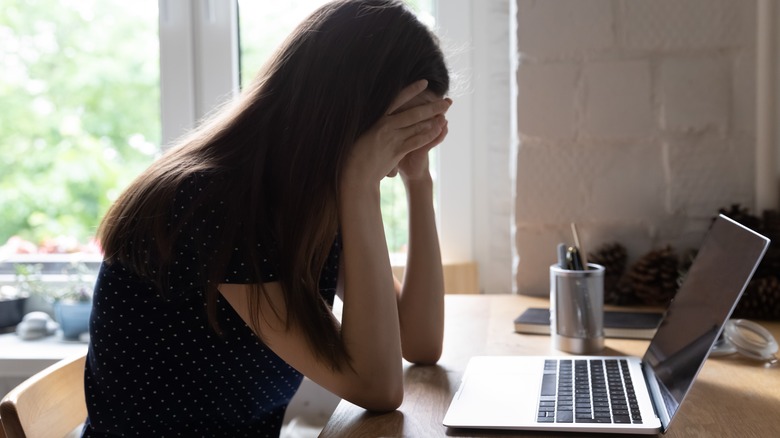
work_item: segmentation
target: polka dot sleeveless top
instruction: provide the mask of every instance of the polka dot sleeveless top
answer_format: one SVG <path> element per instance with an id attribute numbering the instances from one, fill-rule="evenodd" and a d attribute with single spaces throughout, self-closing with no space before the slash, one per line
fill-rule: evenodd
<path id="1" fill-rule="evenodd" d="M 220 295 L 217 302 L 220 335 L 213 330 L 206 315 L 203 290 L 197 286 L 205 272 L 205 262 L 213 247 L 217 228 L 229 225 L 214 202 L 199 203 L 198 193 L 205 189 L 209 181 L 200 175 L 185 182 L 177 194 L 174 204 L 173 221 L 182 220 L 182 233 L 175 243 L 176 255 L 169 272 L 169 293 L 163 298 L 154 283 L 133 273 L 117 262 L 102 265 L 96 282 L 90 328 L 91 337 L 85 371 L 85 387 L 88 415 L 83 432 L 84 437 L 114 436 L 255 437 L 279 437 L 286 407 L 302 381 L 302 375 L 267 348 Z M 332 306 L 338 275 L 340 246 L 338 238 L 331 251 L 320 281 L 320 293 Z M 236 244 L 222 283 L 250 284 L 256 282 L 242 255 L 242 246 Z M 257 245 L 256 249 L 264 262 L 261 282 L 275 281 L 274 249 Z M 186 211 L 194 204 L 194 213 L 180 219 L 175 210 Z"/>

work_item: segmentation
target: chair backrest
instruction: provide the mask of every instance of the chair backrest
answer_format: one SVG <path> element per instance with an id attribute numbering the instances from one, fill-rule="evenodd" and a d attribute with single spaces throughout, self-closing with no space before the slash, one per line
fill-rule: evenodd
<path id="1" fill-rule="evenodd" d="M 84 390 L 84 371 L 86 354 L 80 356 L 62 360 L 34 375 L 9 392 L 0 402 L 0 416 L 7 438 L 36 437 L 34 438 L 62 437 L 67 435 L 85 421 L 87 414 Z"/>

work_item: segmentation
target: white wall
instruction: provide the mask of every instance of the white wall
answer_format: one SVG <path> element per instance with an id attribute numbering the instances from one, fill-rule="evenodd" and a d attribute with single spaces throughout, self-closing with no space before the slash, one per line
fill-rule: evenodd
<path id="1" fill-rule="evenodd" d="M 517 255 L 516 278 L 518 292 L 543 296 L 548 293 L 548 266 L 554 262 L 557 242 L 572 242 L 569 223 L 576 221 L 586 250 L 614 240 L 627 246 L 631 260 L 668 242 L 679 249 L 697 246 L 713 215 L 721 208 L 737 203 L 752 209 L 754 196 L 755 142 L 755 37 L 756 5 L 754 1 L 710 0 L 517 0 L 517 121 L 518 139 L 515 210 Z"/>

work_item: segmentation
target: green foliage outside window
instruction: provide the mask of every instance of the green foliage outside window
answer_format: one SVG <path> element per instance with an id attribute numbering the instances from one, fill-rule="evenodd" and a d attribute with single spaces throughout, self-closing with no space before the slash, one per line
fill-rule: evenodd
<path id="1" fill-rule="evenodd" d="M 0 13 L 0 101 L 2 105 L 0 122 L 0 245 L 13 235 L 38 243 L 64 235 L 85 242 L 93 236 L 100 219 L 117 193 L 158 155 L 160 139 L 159 86 L 159 46 L 157 32 L 157 4 L 151 1 L 131 2 L 120 0 L 81 1 L 41 0 L 4 0 Z"/>
<path id="2" fill-rule="evenodd" d="M 0 15 L 0 152 L 0 247 L 14 235 L 39 245 L 65 236 L 71 241 L 86 243 L 93 237 L 102 216 L 124 187 L 160 154 L 159 42 L 157 0 L 3 0 Z M 306 8 L 306 3 L 323 3 L 318 0 L 279 2 L 252 0 L 241 2 L 242 83 L 248 83 L 263 61 L 291 29 L 281 29 L 291 8 Z M 392 252 L 404 251 L 407 239 L 406 197 L 399 177 L 382 183 L 382 205 L 388 245 Z M 431 0 L 409 1 L 416 10 L 432 10 Z M 246 20 L 245 10 L 253 15 Z"/>

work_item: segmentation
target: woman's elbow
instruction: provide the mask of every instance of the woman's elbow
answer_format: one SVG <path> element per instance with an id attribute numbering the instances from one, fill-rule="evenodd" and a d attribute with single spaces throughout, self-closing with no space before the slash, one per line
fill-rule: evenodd
<path id="1" fill-rule="evenodd" d="M 393 411 L 398 409 L 401 405 L 403 401 L 403 388 L 399 394 L 388 397 L 381 400 L 377 400 L 372 403 L 368 404 L 363 407 L 367 410 L 372 412 L 383 413 Z"/>
<path id="2" fill-rule="evenodd" d="M 435 345 L 427 348 L 408 349 L 403 352 L 404 359 L 416 365 L 435 365 L 441 357 L 442 351 L 441 345 Z"/>
<path id="3" fill-rule="evenodd" d="M 399 408 L 403 401 L 404 393 L 403 384 L 396 385 L 386 385 L 382 388 L 375 388 L 367 389 L 364 393 L 352 400 L 353 403 L 369 411 L 376 412 L 386 412 L 393 411 Z"/>

